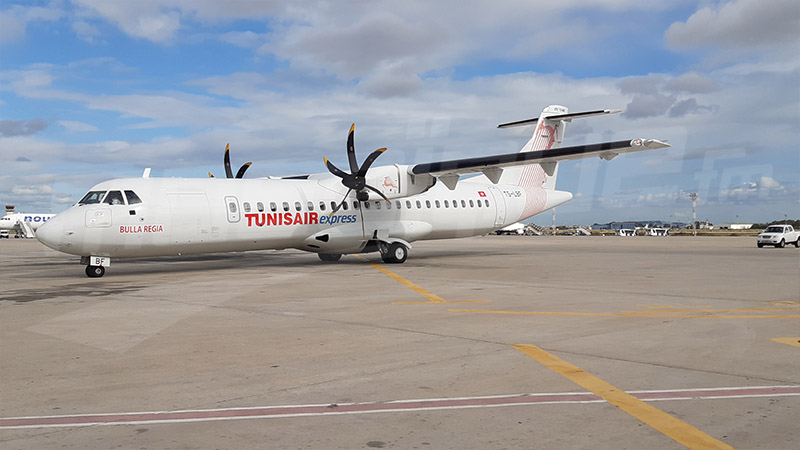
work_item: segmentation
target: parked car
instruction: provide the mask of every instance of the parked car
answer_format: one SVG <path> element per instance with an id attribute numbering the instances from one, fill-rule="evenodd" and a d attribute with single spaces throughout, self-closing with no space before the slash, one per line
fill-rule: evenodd
<path id="1" fill-rule="evenodd" d="M 800 247 L 800 232 L 794 230 L 792 225 L 778 224 L 780 225 L 771 225 L 759 234 L 757 238 L 757 246 L 760 248 L 766 245 L 774 245 L 775 247 L 782 248 L 788 243 L 793 243 L 796 247 Z"/>

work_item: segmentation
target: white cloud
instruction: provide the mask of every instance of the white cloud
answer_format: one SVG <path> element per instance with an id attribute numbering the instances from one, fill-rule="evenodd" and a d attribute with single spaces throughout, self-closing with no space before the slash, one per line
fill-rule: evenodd
<path id="1" fill-rule="evenodd" d="M 71 131 L 76 132 L 89 132 L 100 131 L 97 127 L 86 123 L 77 121 L 72 121 L 63 120 L 55 122 L 63 127 Z"/>
<path id="2" fill-rule="evenodd" d="M 33 195 L 49 195 L 55 193 L 55 190 L 51 186 L 47 185 L 37 185 L 33 186 L 16 186 L 11 190 L 14 195 L 26 196 Z"/>
<path id="3" fill-rule="evenodd" d="M 735 0 L 717 5 L 705 7 L 695 13 L 684 22 L 676 22 L 670 26 L 665 35 L 668 44 L 676 48 L 712 45 L 727 47 L 754 47 L 778 44 L 796 44 L 798 29 L 800 29 L 800 3 L 795 0 L 774 0 L 766 2 L 759 0 Z"/>

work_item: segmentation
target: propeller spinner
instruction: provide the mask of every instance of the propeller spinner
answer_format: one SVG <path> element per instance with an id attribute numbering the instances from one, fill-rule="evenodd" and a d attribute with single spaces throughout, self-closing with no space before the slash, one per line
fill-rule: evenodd
<path id="1" fill-rule="evenodd" d="M 368 189 L 376 193 L 389 203 L 391 201 L 379 190 L 371 186 L 366 184 L 366 175 L 368 170 L 377 158 L 388 149 L 384 148 L 378 149 L 371 153 L 359 167 L 355 154 L 354 143 L 354 123 L 350 129 L 347 141 L 347 152 L 350 168 L 350 174 L 338 168 L 326 158 L 324 158 L 325 164 L 329 171 L 342 179 L 342 184 L 349 189 L 341 203 L 338 204 L 330 214 L 331 215 L 338 211 L 346 200 L 351 191 L 356 191 L 356 196 L 359 201 L 368 201 Z"/>
<path id="2" fill-rule="evenodd" d="M 252 164 L 252 162 L 248 162 L 242 165 L 239 169 L 235 177 L 233 176 L 230 159 L 230 155 L 229 144 L 227 144 L 226 149 L 224 155 L 224 165 L 226 176 L 228 179 L 232 178 L 241 179 L 244 175 L 247 170 Z M 214 178 L 213 173 L 209 172 L 209 177 Z"/>

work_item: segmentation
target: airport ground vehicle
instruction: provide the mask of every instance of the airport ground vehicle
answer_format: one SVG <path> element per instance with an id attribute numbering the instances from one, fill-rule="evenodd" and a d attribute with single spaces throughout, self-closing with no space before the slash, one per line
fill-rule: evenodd
<path id="1" fill-rule="evenodd" d="M 757 238 L 757 245 L 760 249 L 765 245 L 774 245 L 775 247 L 782 248 L 788 243 L 793 243 L 796 247 L 800 247 L 800 232 L 796 231 L 791 225 L 779 224 L 777 225 L 771 225 L 759 234 Z"/>
<path id="2" fill-rule="evenodd" d="M 0 230 L 0 238 L 3 238 L 8 239 L 9 237 L 9 232 L 6 230 Z"/>

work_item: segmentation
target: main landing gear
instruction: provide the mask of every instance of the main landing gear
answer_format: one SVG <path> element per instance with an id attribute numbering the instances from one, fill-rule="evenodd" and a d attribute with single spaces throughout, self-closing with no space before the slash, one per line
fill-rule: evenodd
<path id="1" fill-rule="evenodd" d="M 382 242 L 377 242 L 377 249 L 380 253 L 382 259 L 384 263 L 400 264 L 405 262 L 408 256 L 409 248 L 408 246 L 401 242 L 394 242 L 390 243 Z M 320 260 L 327 263 L 340 261 L 342 254 L 318 253 L 318 256 Z M 371 247 L 364 250 L 366 252 L 373 252 L 376 250 L 374 242 Z"/>
<path id="2" fill-rule="evenodd" d="M 408 248 L 403 244 L 399 242 L 394 242 L 389 244 L 382 243 L 379 245 L 379 249 L 382 260 L 386 263 L 392 263 L 401 264 L 407 259 L 408 253 Z"/>
<path id="3" fill-rule="evenodd" d="M 319 253 L 318 256 L 322 262 L 336 262 L 340 260 L 342 256 L 341 254 L 331 254 Z"/>

